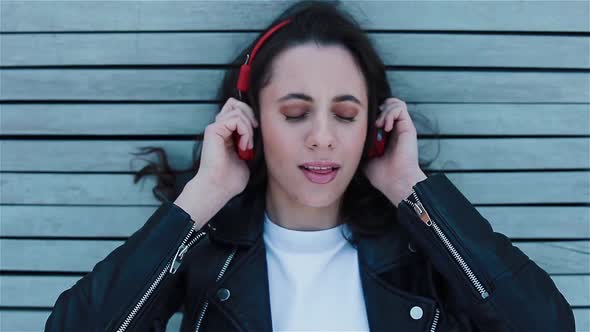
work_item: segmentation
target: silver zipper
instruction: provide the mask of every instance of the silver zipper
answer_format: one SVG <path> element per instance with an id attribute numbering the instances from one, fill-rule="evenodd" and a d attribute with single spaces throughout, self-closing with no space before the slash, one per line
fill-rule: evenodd
<path id="1" fill-rule="evenodd" d="M 429 215 L 420 200 L 414 188 L 411 195 L 415 198 L 416 202 L 413 202 L 408 199 L 404 199 L 405 202 L 412 206 L 423 222 L 434 230 L 436 234 L 442 241 L 454 258 L 459 264 L 469 279 L 480 294 L 483 299 L 487 298 L 489 294 L 464 260 L 436 223 Z"/>
<path id="2" fill-rule="evenodd" d="M 193 226 L 182 242 L 175 255 L 172 262 L 168 262 L 148 289 L 143 295 L 139 301 L 134 307 L 125 320 L 117 330 L 117 332 L 121 332 L 125 331 L 133 319 L 150 296 L 166 275 L 166 273 L 174 274 L 180 265 L 184 255 L 190 247 L 206 234 L 206 231 L 200 231 L 187 245 L 186 243 L 195 230 Z"/>
<path id="3" fill-rule="evenodd" d="M 203 319 L 209 304 L 208 300 L 204 300 L 201 310 L 197 319 L 197 321 L 194 332 L 198 332 L 199 331 Z M 216 281 L 217 282 L 219 281 L 225 272 L 229 264 L 233 258 L 235 254 L 237 249 L 234 249 L 226 259 L 226 260 L 222 268 L 217 276 Z"/>
<path id="4" fill-rule="evenodd" d="M 430 332 L 435 332 L 438 323 L 440 312 L 438 308 L 435 309 L 435 314 L 432 325 L 431 324 Z"/>

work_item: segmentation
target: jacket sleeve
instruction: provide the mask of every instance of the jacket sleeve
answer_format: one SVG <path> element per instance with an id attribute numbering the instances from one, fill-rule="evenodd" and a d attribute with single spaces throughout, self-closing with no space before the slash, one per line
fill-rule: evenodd
<path id="1" fill-rule="evenodd" d="M 170 296 L 181 296 L 181 272 L 170 273 L 170 267 L 173 259 L 179 259 L 177 253 L 180 246 L 188 240 L 196 240 L 190 242 L 198 242 L 204 235 L 204 230 L 195 230 L 189 214 L 170 200 L 160 206 L 140 229 L 130 236 L 127 240 L 94 266 L 91 272 L 85 275 L 70 288 L 60 294 L 45 325 L 45 331 L 116 331 L 130 315 L 134 318 L 141 316 L 141 324 L 150 324 L 155 320 L 160 319 L 157 323 L 164 326 L 170 317 L 178 308 L 181 301 L 170 300 Z M 127 331 L 138 330 L 137 319 L 131 319 Z M 141 310 L 132 311 L 140 302 Z M 161 308 L 163 302 L 166 307 Z"/>
<path id="2" fill-rule="evenodd" d="M 493 231 L 489 223 L 443 173 L 437 173 L 418 183 L 413 187 L 413 193 L 399 205 L 400 223 L 408 232 L 411 239 L 431 261 L 435 268 L 443 277 L 452 293 L 451 302 L 468 315 L 474 324 L 482 331 L 554 331 L 567 332 L 575 330 L 574 316 L 569 304 L 557 288 L 550 276 L 518 248 L 512 245 L 510 240 L 503 234 Z M 420 213 L 421 208 L 415 208 L 416 202 L 420 202 L 425 211 Z"/>

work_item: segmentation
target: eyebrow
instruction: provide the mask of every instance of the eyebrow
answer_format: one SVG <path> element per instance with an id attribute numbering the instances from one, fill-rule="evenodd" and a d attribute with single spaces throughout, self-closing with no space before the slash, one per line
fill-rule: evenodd
<path id="1" fill-rule="evenodd" d="M 314 101 L 312 97 L 303 93 L 290 93 L 278 99 L 277 102 L 282 102 L 291 99 L 301 99 L 310 102 Z M 341 95 L 337 96 L 332 99 L 332 102 L 337 102 L 350 101 L 355 103 L 359 105 L 361 105 L 361 103 L 357 98 L 352 95 L 347 94 L 345 95 Z"/>

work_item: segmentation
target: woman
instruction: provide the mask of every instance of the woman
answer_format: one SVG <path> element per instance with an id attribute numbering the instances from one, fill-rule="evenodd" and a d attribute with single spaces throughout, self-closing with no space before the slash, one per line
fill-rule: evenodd
<path id="1" fill-rule="evenodd" d="M 238 64 L 247 59 L 243 70 L 229 69 L 219 96 L 224 102 L 213 123 L 205 128 L 201 155 L 188 182 L 178 180 L 176 191 L 170 181 L 171 171 L 163 157 L 163 167 L 145 168 L 139 175 L 157 173 L 163 202 L 144 226 L 59 297 L 46 324 L 47 331 L 163 331 L 170 316 L 180 308 L 184 313 L 181 331 L 535 331 L 575 331 L 572 310 L 549 276 L 504 236 L 496 232 L 443 173 L 426 176 L 418 162 L 417 132 L 404 102 L 391 96 L 383 63 L 357 23 L 330 3 L 303 2 L 288 9 L 249 47 L 235 60 Z M 383 156 L 369 156 L 376 144 L 373 134 L 377 128 L 389 134 Z M 247 160 L 247 152 L 253 152 L 254 160 Z"/>

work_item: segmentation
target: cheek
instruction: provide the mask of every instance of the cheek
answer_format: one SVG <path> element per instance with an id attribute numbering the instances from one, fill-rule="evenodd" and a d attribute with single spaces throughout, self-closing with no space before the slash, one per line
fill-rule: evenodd
<path id="1" fill-rule="evenodd" d="M 277 134 L 278 130 L 277 129 L 275 120 L 271 118 L 267 115 L 263 113 L 260 118 L 260 131 L 265 148 L 268 146 L 269 147 L 272 145 L 278 135 Z"/>
<path id="2" fill-rule="evenodd" d="M 271 163 L 281 163 L 287 161 L 289 156 L 293 155 L 292 151 L 294 148 L 295 144 L 291 144 L 294 140 L 291 132 L 280 123 L 281 119 L 264 119 L 265 123 L 261 123 L 264 148 L 265 156 L 267 159 L 271 159 Z"/>
<path id="3" fill-rule="evenodd" d="M 359 126 L 353 129 L 349 129 L 344 136 L 343 143 L 347 150 L 362 150 L 364 143 L 366 139 L 366 135 L 367 133 L 365 128 Z"/>

